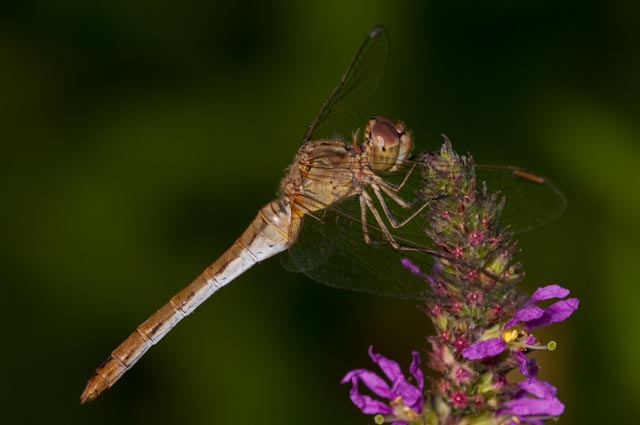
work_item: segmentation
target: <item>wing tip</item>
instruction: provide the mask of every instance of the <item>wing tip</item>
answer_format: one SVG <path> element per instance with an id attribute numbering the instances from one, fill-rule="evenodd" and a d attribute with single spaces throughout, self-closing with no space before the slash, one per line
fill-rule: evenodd
<path id="1" fill-rule="evenodd" d="M 386 28 L 383 26 L 379 24 L 377 25 L 375 25 L 369 33 L 368 37 L 371 39 L 375 38 L 380 34 L 386 31 Z"/>

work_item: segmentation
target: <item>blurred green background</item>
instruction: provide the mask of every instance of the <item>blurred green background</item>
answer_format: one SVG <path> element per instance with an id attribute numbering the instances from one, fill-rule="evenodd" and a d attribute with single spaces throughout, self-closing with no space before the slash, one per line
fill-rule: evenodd
<path id="1" fill-rule="evenodd" d="M 307 127 L 373 23 L 384 23 L 392 36 L 392 60 L 373 112 L 402 118 L 411 126 L 420 149 L 437 148 L 444 131 L 460 153 L 471 152 L 478 162 L 519 165 L 551 177 L 566 192 L 570 207 L 558 221 L 521 237 L 522 260 L 528 273 L 525 288 L 560 282 L 583 301 L 573 318 L 548 329 L 543 336 L 558 341 L 557 352 L 539 355 L 543 378 L 554 382 L 567 409 L 560 424 L 624 423 L 634 416 L 640 379 L 637 307 L 638 274 L 640 135 L 640 8 L 637 2 L 545 1 L 438 2 L 430 1 L 342 1 L 269 3 L 264 1 L 94 2 L 65 0 L 17 2 L 0 6 L 1 276 L 4 314 L 0 360 L 0 419 L 1 423 L 189 424 L 364 424 L 372 421 L 355 410 L 339 380 L 350 368 L 371 366 L 365 351 L 371 342 L 381 353 L 408 363 L 410 349 L 422 348 L 429 323 L 413 304 L 335 290 L 283 270 L 276 259 L 260 264 L 209 300 L 146 356 L 122 381 L 92 404 L 80 406 L 78 396 L 95 368 L 136 326 L 221 253 L 242 231 L 260 207 L 270 200 Z"/>

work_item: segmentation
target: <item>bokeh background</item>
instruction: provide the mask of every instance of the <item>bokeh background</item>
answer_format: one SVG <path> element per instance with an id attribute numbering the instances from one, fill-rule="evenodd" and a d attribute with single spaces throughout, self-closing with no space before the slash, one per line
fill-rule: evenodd
<path id="1" fill-rule="evenodd" d="M 1 423 L 189 424 L 372 424 L 351 405 L 340 379 L 350 368 L 370 366 L 366 350 L 371 343 L 382 353 L 408 363 L 410 349 L 422 348 L 430 324 L 413 304 L 330 289 L 282 269 L 276 259 L 263 263 L 214 296 L 149 353 L 118 385 L 92 404 L 80 406 L 78 397 L 92 371 L 136 326 L 225 249 L 241 232 L 261 206 L 273 198 L 280 179 L 307 127 L 371 26 L 384 23 L 392 36 L 392 60 L 373 112 L 402 118 L 411 126 L 420 149 L 435 149 L 446 132 L 459 152 L 471 152 L 478 162 L 519 165 L 552 177 L 570 199 L 567 211 L 558 221 L 520 237 L 528 290 L 547 283 L 562 283 L 583 301 L 573 318 L 548 330 L 544 337 L 558 341 L 558 351 L 539 355 L 542 376 L 556 384 L 567 408 L 560 424 L 626 423 L 634 415 L 639 393 L 638 276 L 640 133 L 640 9 L 637 2 L 547 1 L 488 2 L 380 1 L 266 2 L 262 1 L 98 2 L 65 0 L 17 2 L 0 6 L 0 261 L 3 313 L 0 358 L 0 419 Z"/>

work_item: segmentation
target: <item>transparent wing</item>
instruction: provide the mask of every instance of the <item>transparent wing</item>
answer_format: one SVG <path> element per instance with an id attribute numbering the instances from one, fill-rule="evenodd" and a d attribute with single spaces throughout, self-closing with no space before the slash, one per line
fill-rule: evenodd
<path id="1" fill-rule="evenodd" d="M 283 265 L 288 271 L 302 272 L 314 280 L 333 287 L 401 299 L 428 299 L 431 293 L 427 284 L 424 280 L 412 274 L 401 265 L 401 258 L 408 258 L 428 274 L 433 263 L 433 257 L 424 252 L 396 250 L 389 245 L 370 212 L 367 216 L 367 231 L 374 242 L 368 246 L 364 241 L 358 197 L 351 197 L 320 212 L 317 217 L 305 217 L 296 242 L 281 259 Z M 423 249 L 429 247 L 430 241 L 419 228 L 417 219 L 411 226 L 392 233 L 395 240 L 402 245 Z M 412 238 L 404 238 L 408 233 Z"/>
<path id="2" fill-rule="evenodd" d="M 363 43 L 340 81 L 323 105 L 304 136 L 303 143 L 308 141 L 325 139 L 334 140 L 338 139 L 349 142 L 354 131 L 362 126 L 368 119 L 368 113 L 384 74 L 389 54 L 390 42 L 387 31 L 382 26 L 377 26 L 372 29 Z"/>
<path id="3" fill-rule="evenodd" d="M 512 232 L 516 234 L 523 233 L 544 225 L 556 219 L 565 211 L 567 203 L 565 195 L 556 185 L 547 178 L 528 172 L 516 167 L 510 166 L 476 165 L 476 178 L 478 182 L 486 182 L 489 192 L 499 191 L 505 198 L 506 202 L 501 217 L 503 223 L 509 225 Z"/>
<path id="4" fill-rule="evenodd" d="M 418 216 L 403 227 L 394 230 L 388 223 L 380 205 L 372 191 L 368 190 L 383 217 L 383 221 L 396 242 L 404 247 L 420 251 L 398 250 L 390 245 L 381 228 L 370 210 L 366 211 L 365 226 L 372 243 L 365 244 L 359 195 L 353 196 L 330 205 L 311 216 L 305 216 L 299 233 L 295 242 L 281 259 L 283 265 L 287 270 L 304 273 L 316 281 L 334 287 L 402 299 L 427 299 L 432 295 L 427 283 L 400 265 L 403 258 L 408 258 L 428 274 L 434 259 L 427 251 L 432 250 L 431 241 L 420 227 L 427 225 L 426 219 Z M 418 199 L 419 204 L 406 209 L 385 195 L 385 201 L 392 215 L 400 222 L 424 203 L 417 195 L 425 183 L 420 170 L 414 170 L 400 194 L 408 203 Z M 398 184 L 406 176 L 405 172 L 385 173 L 382 177 L 390 183 Z M 327 168 L 326 175 L 331 175 L 333 169 Z M 424 163 L 417 163 L 418 168 Z"/>
<path id="5" fill-rule="evenodd" d="M 302 272 L 318 282 L 334 287 L 402 299 L 427 299 L 432 296 L 427 283 L 401 266 L 401 258 L 408 258 L 425 273 L 429 274 L 435 258 L 427 252 L 433 249 L 432 241 L 426 236 L 423 229 L 428 226 L 428 216 L 418 215 L 408 224 L 398 229 L 387 227 L 396 241 L 406 247 L 416 248 L 421 251 L 396 250 L 389 244 L 370 211 L 366 212 L 366 228 L 374 244 L 368 245 L 364 242 L 360 203 L 358 196 L 353 196 L 317 212 L 314 217 L 305 217 L 295 243 L 281 259 L 284 267 L 289 271 Z M 543 225 L 559 216 L 566 206 L 566 201 L 561 191 L 547 179 L 522 171 L 516 167 L 478 165 L 476 171 L 478 185 L 485 181 L 490 192 L 498 190 L 507 198 L 500 224 L 509 225 L 513 233 L 521 233 Z M 427 183 L 417 169 L 400 192 L 400 196 L 408 202 L 416 199 L 418 191 Z M 387 198 L 387 204 L 396 219 L 408 217 L 412 211 L 403 208 Z M 387 180 L 397 184 L 405 176 L 401 172 L 383 176 Z M 420 208 L 418 203 L 412 208 Z"/>

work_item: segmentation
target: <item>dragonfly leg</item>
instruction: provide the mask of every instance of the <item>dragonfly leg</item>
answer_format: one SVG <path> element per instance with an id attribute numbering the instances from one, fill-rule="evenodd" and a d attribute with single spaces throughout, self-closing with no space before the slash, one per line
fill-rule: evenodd
<path id="1" fill-rule="evenodd" d="M 368 244 L 372 244 L 371 239 L 366 228 L 366 213 L 367 209 L 371 212 L 384 236 L 394 249 L 402 249 L 402 247 L 394 238 L 389 231 L 374 203 L 368 192 L 362 191 L 360 196 L 361 212 L 365 242 Z"/>
<path id="2" fill-rule="evenodd" d="M 420 197 L 416 197 L 412 202 L 405 201 L 401 196 L 400 198 L 399 193 L 404 186 L 415 169 L 418 163 L 414 163 L 406 174 L 401 183 L 397 185 L 387 181 L 379 176 L 376 175 L 372 183 L 373 186 L 377 185 L 390 197 L 396 202 L 404 208 L 409 208 L 414 205 L 419 198 Z"/>
<path id="3" fill-rule="evenodd" d="M 368 231 L 366 211 L 370 210 L 374 218 L 385 238 L 394 249 L 401 251 L 405 251 L 422 252 L 429 255 L 456 263 L 472 270 L 478 271 L 487 277 L 496 281 L 504 281 L 498 276 L 496 276 L 485 268 L 471 265 L 461 261 L 450 254 L 441 252 L 425 247 L 415 247 L 399 244 L 390 232 L 381 215 L 368 192 L 363 190 L 360 196 L 361 217 L 362 227 L 365 243 L 369 245 L 373 243 Z M 371 185 L 376 194 L 391 225 L 395 228 L 394 223 L 395 220 L 388 209 L 380 191 L 375 183 Z M 400 227 L 410 221 L 426 207 L 430 201 L 442 198 L 440 197 L 429 199 L 428 201 L 408 218 L 397 226 Z"/>
<path id="4" fill-rule="evenodd" d="M 398 221 L 393 215 L 386 202 L 381 192 L 381 189 L 395 201 L 404 208 L 410 208 L 412 205 L 403 200 L 398 195 L 387 189 L 383 186 L 379 186 L 373 183 L 371 186 L 389 222 L 394 229 L 402 227 L 412 220 L 426 208 L 430 201 L 431 200 L 426 200 L 422 206 L 415 211 L 408 217 L 402 221 Z"/>
<path id="5" fill-rule="evenodd" d="M 387 181 L 376 175 L 378 182 L 382 185 L 387 186 L 391 190 L 395 192 L 399 192 L 404 186 L 415 169 L 418 163 L 413 163 L 411 167 L 406 174 L 403 179 L 399 184 L 392 183 Z"/>
<path id="6" fill-rule="evenodd" d="M 391 198 L 397 203 L 404 208 L 407 209 L 411 207 L 415 204 L 415 200 L 412 202 L 405 201 L 398 193 L 399 192 L 392 187 L 387 187 L 386 182 L 382 182 L 382 184 L 378 184 L 374 182 L 370 185 L 379 189 L 381 189 Z"/>
<path id="7" fill-rule="evenodd" d="M 360 203 L 361 215 L 361 219 L 362 229 L 364 240 L 367 245 L 371 245 L 372 243 L 368 230 L 367 221 L 367 217 L 366 213 L 367 209 L 367 205 L 364 196 L 361 195 L 359 198 Z"/>
<path id="8" fill-rule="evenodd" d="M 422 252 L 429 255 L 456 263 L 468 268 L 479 272 L 496 281 L 501 281 L 502 279 L 488 271 L 485 267 L 477 267 L 463 262 L 449 254 L 441 252 L 425 247 L 414 247 L 400 244 L 395 239 L 388 229 L 380 213 L 377 209 L 370 195 L 364 190 L 360 196 L 361 217 L 362 227 L 365 243 L 370 245 L 374 243 L 369 235 L 366 214 L 367 209 L 371 212 L 385 238 L 392 247 L 397 250 L 402 251 Z M 426 205 L 412 215 L 413 217 L 422 210 Z M 382 206 L 386 205 L 381 200 Z"/>
<path id="9" fill-rule="evenodd" d="M 400 244 L 395 239 L 388 229 L 374 203 L 371 197 L 368 193 L 363 191 L 360 197 L 360 202 L 362 211 L 363 232 L 365 236 L 365 241 L 368 245 L 374 243 L 371 239 L 366 228 L 366 210 L 370 210 L 384 236 L 387 241 L 394 249 L 402 251 L 411 251 L 415 252 L 418 251 L 440 257 L 443 255 L 431 249 L 424 247 L 414 247 Z"/>
<path id="10" fill-rule="evenodd" d="M 402 182 L 396 187 L 396 191 L 397 191 L 401 190 L 403 186 L 404 186 L 415 169 L 417 165 L 417 163 L 413 163 L 411 167 L 404 177 Z"/>
<path id="11" fill-rule="evenodd" d="M 365 243 L 369 245 L 376 243 L 369 234 L 366 213 L 367 210 L 371 211 L 379 227 L 388 243 L 396 250 L 417 252 L 418 251 L 438 257 L 447 258 L 436 251 L 425 247 L 414 247 L 400 244 L 395 239 L 384 222 L 372 199 L 366 191 L 360 197 L 361 216 L 362 230 Z M 422 208 L 411 216 L 413 217 L 422 210 Z"/>

